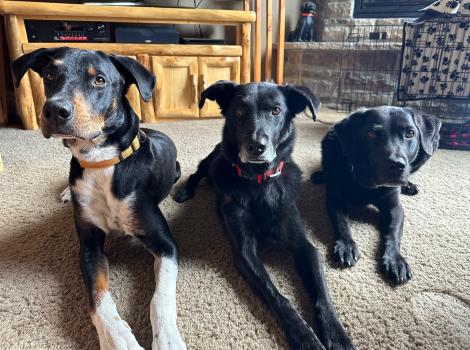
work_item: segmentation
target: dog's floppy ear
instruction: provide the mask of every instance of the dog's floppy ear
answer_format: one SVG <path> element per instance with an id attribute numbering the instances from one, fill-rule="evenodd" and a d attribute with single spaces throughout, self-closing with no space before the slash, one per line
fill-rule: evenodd
<path id="1" fill-rule="evenodd" d="M 437 118 L 430 116 L 425 116 L 415 110 L 411 108 L 404 108 L 407 112 L 411 114 L 413 120 L 419 131 L 420 149 L 416 158 L 412 163 L 412 172 L 417 171 L 431 156 L 438 147 L 439 143 L 441 123 Z"/>
<path id="2" fill-rule="evenodd" d="M 339 122 L 334 125 L 334 130 L 340 142 L 342 150 L 345 155 L 351 154 L 355 148 L 355 137 L 358 131 L 356 126 L 360 117 L 368 110 L 365 108 L 360 108 Z"/>
<path id="3" fill-rule="evenodd" d="M 152 98 L 152 92 L 154 88 L 156 83 L 156 79 L 154 75 L 146 69 L 143 65 L 139 63 L 135 60 L 126 56 L 110 55 L 109 57 L 115 66 L 125 79 L 127 89 L 131 84 L 136 84 L 142 98 L 146 103 Z"/>
<path id="4" fill-rule="evenodd" d="M 287 85 L 280 87 L 286 99 L 287 105 L 291 113 L 296 114 L 303 112 L 307 108 L 309 109 L 312 115 L 313 120 L 316 120 L 317 115 L 320 109 L 321 103 L 318 97 L 314 95 L 312 91 L 308 87 L 300 86 Z"/>
<path id="5" fill-rule="evenodd" d="M 419 131 L 420 143 L 421 147 L 425 153 L 430 157 L 438 147 L 440 137 L 439 132 L 441 127 L 441 123 L 438 118 L 423 115 L 417 111 L 411 108 L 405 108 L 412 116 L 415 124 Z"/>
<path id="6" fill-rule="evenodd" d="M 201 97 L 199 103 L 199 107 L 200 109 L 204 106 L 206 99 L 216 101 L 220 108 L 223 115 L 225 115 L 225 112 L 229 105 L 234 93 L 235 89 L 238 84 L 231 81 L 225 80 L 220 80 L 210 86 L 201 93 Z"/>
<path id="7" fill-rule="evenodd" d="M 44 67 L 52 60 L 54 59 L 54 56 L 58 48 L 53 48 L 49 49 L 41 48 L 24 55 L 12 62 L 11 66 L 13 73 L 15 77 L 15 86 L 18 87 L 21 80 L 28 70 L 29 69 L 33 70 L 41 75 Z"/>

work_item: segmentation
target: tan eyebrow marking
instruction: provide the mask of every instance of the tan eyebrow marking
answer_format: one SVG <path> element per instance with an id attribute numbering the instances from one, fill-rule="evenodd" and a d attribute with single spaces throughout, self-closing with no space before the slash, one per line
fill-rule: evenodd
<path id="1" fill-rule="evenodd" d="M 87 69 L 88 74 L 93 76 L 94 75 L 96 74 L 96 70 L 95 67 L 94 67 L 91 65 L 89 65 Z"/>
<path id="2" fill-rule="evenodd" d="M 53 64 L 59 66 L 57 65 L 61 65 L 63 64 L 63 60 L 57 59 L 53 61 Z"/>

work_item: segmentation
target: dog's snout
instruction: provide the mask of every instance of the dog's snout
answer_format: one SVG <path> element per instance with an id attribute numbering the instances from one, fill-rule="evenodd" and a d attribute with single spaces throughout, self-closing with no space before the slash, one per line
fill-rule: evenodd
<path id="1" fill-rule="evenodd" d="M 400 159 L 389 160 L 389 169 L 394 172 L 400 172 L 400 173 L 404 171 L 406 167 L 406 163 L 404 160 Z"/>
<path id="2" fill-rule="evenodd" d="M 251 155 L 255 156 L 259 156 L 264 153 L 264 152 L 266 149 L 266 142 L 262 140 L 258 141 L 253 140 L 249 142 L 248 147 L 248 151 Z"/>
<path id="3" fill-rule="evenodd" d="M 72 114 L 72 106 L 69 102 L 61 100 L 54 100 L 52 101 L 47 101 L 44 106 L 43 110 L 43 114 L 45 119 L 49 119 L 53 118 L 59 121 L 65 121 L 71 118 Z"/>

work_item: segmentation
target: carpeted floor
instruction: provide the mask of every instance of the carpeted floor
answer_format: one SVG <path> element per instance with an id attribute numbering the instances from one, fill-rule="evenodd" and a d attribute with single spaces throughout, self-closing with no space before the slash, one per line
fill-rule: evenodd
<path id="1" fill-rule="evenodd" d="M 377 271 L 378 241 L 376 211 L 370 210 L 360 213 L 352 228 L 362 254 L 360 262 L 350 270 L 338 270 L 325 263 L 328 285 L 341 319 L 358 349 L 470 349 L 470 279 L 469 274 L 470 152 L 439 150 L 414 178 L 421 192 L 415 197 L 403 197 L 406 215 L 403 251 L 413 270 L 414 278 L 406 286 L 392 287 L 384 282 Z M 59 140 L 44 140 L 39 132 L 0 128 L 0 151 L 6 167 L 0 175 L 0 349 L 98 349 L 96 333 L 85 311 L 84 291 L 78 265 L 78 242 L 73 222 L 71 205 L 61 204 L 57 198 L 67 182 L 69 154 Z M 193 200 L 181 206 L 169 198 L 161 205 L 180 248 L 181 261 L 177 292 L 179 328 L 189 349 L 285 349 L 285 343 L 273 319 L 234 269 L 227 243 L 214 211 L 214 196 L 204 183 Z M 122 317 L 127 320 L 142 345 L 149 350 L 151 335 L 148 308 L 154 286 L 152 258 L 140 245 L 125 237 L 114 237 L 106 244 L 110 262 L 110 288 Z M 320 153 L 319 142 L 327 127 L 302 117 L 297 120 L 298 138 L 294 157 L 305 173 L 299 205 L 309 236 L 326 258 L 332 231 L 324 209 L 322 186 L 312 186 L 307 180 L 313 170 L 319 166 Z M 161 123 L 156 126 L 171 136 L 177 145 L 184 180 L 220 139 L 222 120 Z M 277 285 L 297 305 L 308 320 L 312 320 L 311 307 L 287 256 L 271 249 L 262 254 Z"/>

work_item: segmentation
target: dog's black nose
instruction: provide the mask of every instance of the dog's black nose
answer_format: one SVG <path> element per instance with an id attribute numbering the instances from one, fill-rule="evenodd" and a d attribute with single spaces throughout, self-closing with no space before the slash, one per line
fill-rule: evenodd
<path id="1" fill-rule="evenodd" d="M 264 153 L 264 152 L 266 149 L 266 144 L 256 141 L 250 141 L 248 145 L 248 151 L 251 155 L 255 156 L 259 156 Z"/>
<path id="2" fill-rule="evenodd" d="M 390 170 L 396 172 L 403 172 L 406 166 L 406 163 L 402 160 L 390 160 Z"/>
<path id="3" fill-rule="evenodd" d="M 43 108 L 43 114 L 45 119 L 49 119 L 54 118 L 58 121 L 65 121 L 69 119 L 72 115 L 72 105 L 66 101 L 53 100 L 55 101 L 46 101 Z"/>

